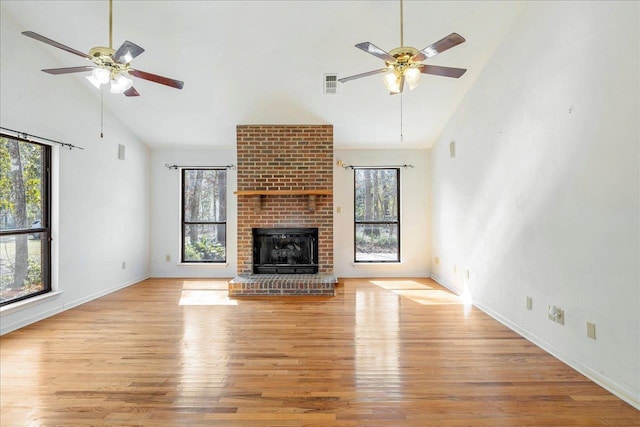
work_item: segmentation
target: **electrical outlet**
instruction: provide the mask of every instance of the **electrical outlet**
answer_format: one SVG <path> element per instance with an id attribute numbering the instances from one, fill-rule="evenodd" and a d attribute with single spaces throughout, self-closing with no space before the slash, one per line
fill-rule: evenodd
<path id="1" fill-rule="evenodd" d="M 526 306 L 527 310 L 532 310 L 532 297 L 526 297 Z"/>
<path id="2" fill-rule="evenodd" d="M 171 261 L 171 257 L 168 253 L 165 258 L 166 262 L 170 262 Z"/>
<path id="3" fill-rule="evenodd" d="M 549 319 L 562 325 L 564 325 L 564 311 L 561 309 L 555 306 L 549 306 L 548 313 L 548 317 Z"/>
<path id="4" fill-rule="evenodd" d="M 590 322 L 587 322 L 587 336 L 590 338 L 595 340 L 596 338 L 596 333 L 595 324 Z"/>
<path id="5" fill-rule="evenodd" d="M 440 260 L 438 256 L 437 255 L 434 259 L 434 263 L 435 265 L 439 265 L 440 264 Z"/>
<path id="6" fill-rule="evenodd" d="M 126 269 L 126 263 L 124 260 L 122 263 L 122 268 L 123 270 Z"/>

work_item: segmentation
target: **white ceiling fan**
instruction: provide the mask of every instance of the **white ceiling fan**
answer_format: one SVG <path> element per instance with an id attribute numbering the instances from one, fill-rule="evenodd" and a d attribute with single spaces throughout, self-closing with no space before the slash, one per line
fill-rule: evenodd
<path id="1" fill-rule="evenodd" d="M 384 68 L 371 71 L 339 79 L 337 80 L 342 83 L 352 80 L 383 73 L 384 82 L 391 95 L 402 92 L 406 81 L 411 91 L 418 85 L 421 74 L 429 74 L 455 78 L 461 77 L 467 70 L 465 69 L 423 64 L 423 61 L 464 42 L 464 38 L 455 32 L 419 51 L 415 47 L 404 46 L 403 35 L 403 1 L 400 0 L 400 46 L 388 52 L 369 42 L 363 42 L 354 46 L 385 61 Z"/>
<path id="2" fill-rule="evenodd" d="M 117 50 L 112 48 L 112 0 L 109 0 L 109 47 L 98 46 L 91 48 L 88 54 L 81 52 L 32 31 L 21 32 L 24 35 L 92 61 L 92 65 L 61 68 L 45 69 L 41 70 L 52 75 L 86 72 L 92 72 L 87 78 L 96 88 L 100 88 L 102 84 L 110 84 L 110 92 L 115 93 L 122 93 L 126 96 L 139 96 L 138 92 L 133 86 L 133 80 L 128 77 L 132 76 L 182 90 L 184 82 L 131 68 L 131 61 L 145 51 L 143 48 L 129 41 L 125 41 Z"/>

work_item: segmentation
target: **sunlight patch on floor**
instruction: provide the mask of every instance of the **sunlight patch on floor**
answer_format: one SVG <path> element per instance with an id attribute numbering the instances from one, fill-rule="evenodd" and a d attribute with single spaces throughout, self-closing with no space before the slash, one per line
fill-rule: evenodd
<path id="1" fill-rule="evenodd" d="M 213 306 L 234 305 L 238 305 L 238 302 L 228 297 L 228 293 L 226 289 L 224 291 L 220 290 L 214 290 L 206 289 L 204 290 L 183 290 L 180 297 L 179 305 L 186 306 Z"/>
<path id="2" fill-rule="evenodd" d="M 185 280 L 181 283 L 183 284 L 182 289 L 185 290 L 221 290 L 228 291 L 228 280 Z"/>
<path id="3" fill-rule="evenodd" d="M 438 289 L 426 284 L 413 280 L 408 280 L 386 279 L 384 280 L 372 280 L 371 283 L 384 289 L 386 289 L 402 297 L 407 298 L 417 303 L 424 305 L 458 305 L 463 303 L 460 297 L 449 291 Z"/>
<path id="4" fill-rule="evenodd" d="M 385 279 L 383 280 L 374 280 L 370 282 L 374 284 L 385 289 L 392 290 L 404 290 L 413 289 L 417 290 L 434 289 L 428 285 L 418 282 L 414 280 L 398 279 Z"/>
<path id="5" fill-rule="evenodd" d="M 459 297 L 447 291 L 435 290 L 394 290 L 393 292 L 401 296 L 423 305 L 449 305 L 453 304 L 458 305 L 462 303 Z"/>
<path id="6" fill-rule="evenodd" d="M 228 280 L 184 280 L 182 283 L 182 289 L 179 305 L 186 306 L 213 306 L 238 305 L 238 301 L 228 297 Z"/>

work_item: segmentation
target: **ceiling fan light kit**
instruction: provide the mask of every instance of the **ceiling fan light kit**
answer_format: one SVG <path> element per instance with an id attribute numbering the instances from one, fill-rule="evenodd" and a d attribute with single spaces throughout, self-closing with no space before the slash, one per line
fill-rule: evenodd
<path id="1" fill-rule="evenodd" d="M 97 88 L 99 89 L 102 84 L 107 84 L 110 80 L 110 74 L 108 70 L 101 68 L 93 68 L 91 75 L 87 76 L 86 75 L 86 79 Z"/>
<path id="2" fill-rule="evenodd" d="M 124 93 L 133 86 L 133 81 L 121 74 L 117 74 L 110 82 L 110 93 Z"/>

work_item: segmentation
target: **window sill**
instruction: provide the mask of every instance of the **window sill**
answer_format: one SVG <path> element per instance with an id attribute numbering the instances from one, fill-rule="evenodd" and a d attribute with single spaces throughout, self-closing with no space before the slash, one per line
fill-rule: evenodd
<path id="1" fill-rule="evenodd" d="M 25 309 L 29 307 L 43 303 L 64 293 L 60 291 L 53 291 L 48 293 L 31 298 L 19 301 L 5 306 L 0 308 L 0 317 Z"/>
<path id="2" fill-rule="evenodd" d="M 403 264 L 403 261 L 393 261 L 389 262 L 353 262 L 351 263 L 352 267 L 358 267 L 377 266 L 392 266 L 399 265 Z"/>
<path id="3" fill-rule="evenodd" d="M 176 266 L 181 267 L 204 267 L 223 268 L 227 268 L 229 265 L 229 263 L 197 263 L 192 262 L 188 263 L 177 263 Z"/>

